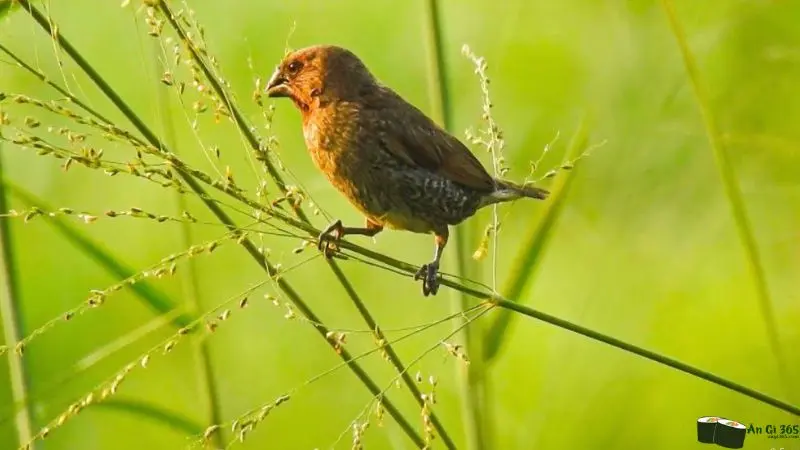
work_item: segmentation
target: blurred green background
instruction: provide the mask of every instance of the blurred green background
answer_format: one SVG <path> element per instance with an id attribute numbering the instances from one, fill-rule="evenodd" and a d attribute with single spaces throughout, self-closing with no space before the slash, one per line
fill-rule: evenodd
<path id="1" fill-rule="evenodd" d="M 547 142 L 562 134 L 544 163 L 556 166 L 583 116 L 592 142 L 608 142 L 581 162 L 548 246 L 520 302 L 681 360 L 788 401 L 800 403 L 800 172 L 800 3 L 789 1 L 676 1 L 676 9 L 694 56 L 753 228 L 794 390 L 787 392 L 768 341 L 755 286 L 682 57 L 659 1 L 458 1 L 440 3 L 455 135 L 480 123 L 481 91 L 471 63 L 460 54 L 463 43 L 488 59 L 495 118 L 505 131 L 510 177 L 521 181 Z M 672 449 L 704 448 L 695 441 L 695 419 L 717 414 L 753 425 L 798 423 L 799 419 L 733 392 L 551 326 L 520 317 L 487 374 L 493 449 L 633 448 Z M 426 1 L 314 1 L 190 2 L 205 30 L 209 46 L 247 115 L 260 127 L 265 123 L 250 98 L 255 77 L 268 78 L 288 42 L 294 48 L 319 43 L 342 44 L 357 53 L 378 77 L 424 111 L 430 111 L 426 42 Z M 310 326 L 291 320 L 258 294 L 247 310 L 237 311 L 208 341 L 224 421 L 270 401 L 339 362 Z M 158 115 L 159 95 L 175 96 L 160 83 L 154 48 L 137 1 L 123 10 L 118 2 L 75 1 L 46 3 L 60 30 L 159 134 L 171 122 L 176 150 L 202 170 L 213 172 L 177 103 L 171 100 L 167 121 Z M 34 428 L 40 429 L 73 402 L 173 331 L 164 326 L 84 370 L 78 369 L 100 349 L 152 321 L 156 316 L 127 290 L 110 297 L 106 305 L 51 330 L 30 345 L 25 355 Z M 24 335 L 83 301 L 90 289 L 102 289 L 117 281 L 43 221 L 13 220 L 11 230 L 20 284 L 18 297 Z M 64 173 L 54 160 L 2 145 L 6 177 L 54 205 L 95 212 L 136 207 L 163 214 L 177 214 L 175 193 L 123 175 L 114 178 L 77 166 Z M 298 391 L 251 435 L 244 448 L 328 448 L 369 401 L 368 391 L 344 368 Z M 36 446 L 48 449 L 97 449 L 184 448 L 191 440 L 160 422 L 100 405 L 87 409 Z M 130 375 L 115 398 L 149 403 L 202 425 L 205 400 L 199 392 L 193 348 L 183 344 Z M 362 264 L 343 263 L 343 268 L 384 329 L 407 327 L 439 319 L 452 311 L 449 291 L 423 299 L 415 282 Z M 121 218 L 78 227 L 134 268 L 143 269 L 184 248 L 180 225 Z M 19 10 L 0 21 L 0 41 L 129 129 L 128 124 L 65 56 L 60 72 L 50 38 Z M 277 103 L 273 131 L 280 140 L 280 158 L 324 210 L 347 223 L 361 223 L 358 213 L 318 174 L 303 146 L 299 115 L 287 101 Z M 196 259 L 201 303 L 206 310 L 264 278 L 262 273 L 239 247 L 228 245 Z M 318 258 L 285 276 L 330 327 L 366 328 L 325 263 Z M 464 444 L 458 373 L 464 367 L 440 348 L 411 371 L 439 377 L 437 413 L 459 444 Z M 219 146 L 239 185 L 252 191 L 257 183 L 244 144 L 232 126 L 203 119 L 198 129 L 205 146 Z M 499 274 L 510 268 L 519 243 L 541 218 L 542 204 L 524 202 L 502 208 Z M 389 231 L 358 243 L 418 265 L 430 259 L 431 237 Z M 48 99 L 58 95 L 1 57 L 0 90 Z M 412 448 L 389 417 L 383 427 L 371 426 L 365 437 L 366 448 Z M 17 447 L 10 390 L 0 389 L 0 449 Z M 449 333 L 449 324 L 396 346 L 406 363 Z M 292 254 L 298 239 L 263 238 L 275 261 L 290 267 L 312 253 Z M 394 388 L 389 392 L 415 426 L 422 427 L 418 409 L 406 392 Z M 382 386 L 393 377 L 392 367 L 377 355 L 364 362 Z M 800 448 L 800 440 L 775 441 L 749 435 L 744 448 Z M 483 213 L 466 224 L 469 248 L 476 248 L 489 216 Z M 177 302 L 186 301 L 178 278 L 153 282 Z M 14 121 L 35 113 L 45 125 L 65 122 L 30 109 L 5 108 Z M 375 347 L 371 336 L 352 334 L 346 345 L 357 353 Z M 221 236 L 221 227 L 194 225 L 193 242 Z M 491 262 L 468 262 L 476 278 L 489 282 Z M 9 385 L 6 359 L 0 365 L 0 387 Z M 194 199 L 190 208 L 198 217 L 213 220 Z M 108 146 L 107 154 L 130 157 L 124 146 Z M 446 255 L 443 270 L 454 271 L 452 255 Z M 338 448 L 349 448 L 349 431 Z"/>

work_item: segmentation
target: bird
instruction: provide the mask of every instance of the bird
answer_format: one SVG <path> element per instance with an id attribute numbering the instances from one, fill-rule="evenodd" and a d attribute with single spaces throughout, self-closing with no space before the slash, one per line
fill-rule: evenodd
<path id="1" fill-rule="evenodd" d="M 547 199 L 548 190 L 494 178 L 463 143 L 390 88 L 379 81 L 356 54 L 345 48 L 333 45 L 315 45 L 286 53 L 266 84 L 266 92 L 269 98 L 289 98 L 300 112 L 305 143 L 314 163 L 330 182 L 365 218 L 364 227 L 345 226 L 337 219 L 320 233 L 317 246 L 329 258 L 340 239 L 348 235 L 374 236 L 386 228 L 434 235 L 434 260 L 421 266 L 413 278 L 422 281 L 423 296 L 436 295 L 440 285 L 440 261 L 449 237 L 449 227 L 460 223 L 488 205 L 524 198 Z"/>

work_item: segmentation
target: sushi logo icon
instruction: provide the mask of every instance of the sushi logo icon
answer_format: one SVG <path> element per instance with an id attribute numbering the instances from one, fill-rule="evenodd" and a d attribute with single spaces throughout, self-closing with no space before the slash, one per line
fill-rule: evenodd
<path id="1" fill-rule="evenodd" d="M 713 443 L 723 447 L 735 449 L 743 447 L 745 438 L 747 431 L 747 427 L 739 422 L 719 417 L 711 416 L 702 417 L 697 420 L 697 441 L 703 443 Z"/>

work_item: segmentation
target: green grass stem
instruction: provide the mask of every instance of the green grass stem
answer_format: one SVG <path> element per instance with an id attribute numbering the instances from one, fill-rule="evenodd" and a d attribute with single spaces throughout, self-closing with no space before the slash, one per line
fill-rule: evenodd
<path id="1" fill-rule="evenodd" d="M 706 89 L 701 79 L 700 72 L 679 19 L 672 0 L 662 0 L 662 6 L 681 54 L 687 75 L 693 90 L 704 124 L 710 147 L 714 155 L 718 171 L 740 240 L 744 250 L 746 262 L 755 286 L 760 311 L 764 324 L 769 346 L 774 355 L 780 377 L 787 395 L 792 396 L 794 381 L 789 369 L 782 346 L 764 269 L 752 225 L 747 215 L 742 193 L 737 181 L 734 169 L 729 159 L 714 116 Z"/>
<path id="2" fill-rule="evenodd" d="M 0 316 L 6 345 L 12 348 L 24 338 L 24 327 L 22 321 L 22 313 L 19 308 L 18 281 L 15 265 L 15 258 L 12 245 L 10 225 L 7 220 L 0 220 Z M 8 351 L 7 355 L 10 381 L 9 388 L 13 402 L 22 405 L 15 413 L 15 424 L 18 440 L 20 445 L 31 440 L 32 434 L 32 418 L 30 409 L 24 402 L 27 395 L 27 377 L 25 364 L 21 354 L 16 351 Z M 7 211 L 8 207 L 6 190 L 4 185 L 0 182 L 0 211 Z M 0 153 L 0 181 L 3 175 L 3 159 Z M 0 152 L 3 150 L 0 142 Z"/>

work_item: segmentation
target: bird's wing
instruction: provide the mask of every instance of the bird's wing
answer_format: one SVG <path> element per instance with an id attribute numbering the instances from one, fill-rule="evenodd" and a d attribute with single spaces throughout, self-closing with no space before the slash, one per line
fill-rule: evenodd
<path id="1" fill-rule="evenodd" d="M 464 144 L 441 128 L 414 106 L 406 102 L 393 92 L 388 92 L 378 108 L 372 110 L 381 126 L 382 132 L 380 137 L 383 148 L 399 159 L 410 165 L 424 168 L 465 186 L 488 192 L 494 190 L 494 180 L 479 161 Z"/>

